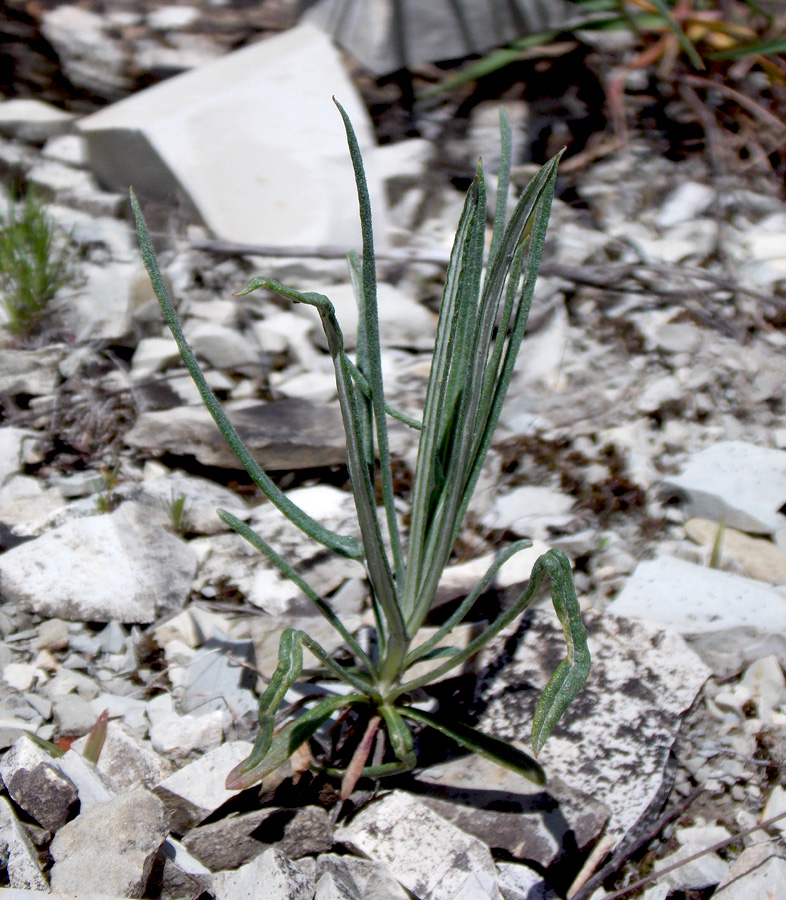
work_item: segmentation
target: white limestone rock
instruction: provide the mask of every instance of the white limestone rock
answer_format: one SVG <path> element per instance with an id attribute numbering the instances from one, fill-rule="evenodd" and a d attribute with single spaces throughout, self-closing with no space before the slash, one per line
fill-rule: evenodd
<path id="1" fill-rule="evenodd" d="M 65 355 L 65 346 L 54 345 L 35 350 L 20 350 L 4 347 L 0 359 L 0 394 L 13 396 L 21 394 L 40 396 L 51 394 L 60 379 L 58 365 Z M 18 433 L 22 430 L 14 428 L 14 432 Z"/>
<path id="2" fill-rule="evenodd" d="M 786 900 L 786 859 L 767 841 L 744 849 L 740 855 L 731 866 L 717 890 L 712 896 L 718 900 L 753 900 L 753 898 L 767 898 L 767 900 Z"/>
<path id="3" fill-rule="evenodd" d="M 160 800 L 144 788 L 137 788 L 110 801 L 82 811 L 78 817 L 65 825 L 56 835 L 49 848 L 54 861 L 50 875 L 52 891 L 64 893 L 89 893 L 105 891 L 124 897 L 139 897 L 143 896 L 156 856 L 166 838 L 168 830 L 168 814 Z"/>
<path id="4" fill-rule="evenodd" d="M 79 126 L 87 140 L 91 165 L 101 181 L 120 191 L 133 184 L 140 195 L 163 196 L 176 194 L 184 196 L 203 223 L 219 238 L 232 241 L 281 245 L 360 244 L 355 187 L 341 119 L 329 98 L 339 97 L 354 124 L 363 151 L 374 145 L 368 116 L 328 37 L 310 25 L 300 25 L 140 92 L 80 121 Z M 384 198 L 372 170 L 369 175 L 376 221 L 384 222 Z"/>
<path id="5" fill-rule="evenodd" d="M 0 797 L 0 843 L 3 848 L 3 867 L 10 887 L 48 893 L 48 885 L 46 877 L 42 873 L 36 850 L 25 830 L 17 819 L 11 804 L 5 797 Z"/>
<path id="6" fill-rule="evenodd" d="M 75 5 L 64 5 L 45 11 L 41 23 L 41 31 L 57 53 L 64 73 L 74 86 L 86 89 L 96 96 L 111 100 L 117 99 L 132 89 L 133 83 L 125 72 L 127 59 L 118 42 L 110 37 L 101 16 Z"/>
<path id="7" fill-rule="evenodd" d="M 260 894 L 260 886 L 264 886 L 265 900 L 313 900 L 315 888 L 315 866 L 312 860 L 294 862 L 288 859 L 282 852 L 275 849 L 268 849 L 254 860 L 238 869 L 230 872 L 219 872 L 214 876 L 212 892 L 217 900 L 257 900 Z"/>
<path id="8" fill-rule="evenodd" d="M 737 575 L 663 555 L 654 560 L 641 562 L 608 609 L 614 614 L 651 622 L 670 628 L 687 637 L 691 645 L 718 674 L 728 673 L 773 651 L 786 662 L 786 593 L 783 589 Z"/>
<path id="9" fill-rule="evenodd" d="M 364 808 L 337 833 L 337 838 L 361 855 L 386 865 L 399 882 L 421 900 L 455 900 L 465 897 L 502 899 L 497 884 L 497 872 L 488 846 L 476 838 L 470 836 L 435 813 L 419 800 L 401 791 L 394 791 Z"/>
<path id="10" fill-rule="evenodd" d="M 786 452 L 739 441 L 722 441 L 692 455 L 680 474 L 663 480 L 663 490 L 684 499 L 690 517 L 724 521 L 726 525 L 753 534 L 773 534 L 786 526 L 786 517 L 779 511 L 786 501 Z"/>
<path id="11" fill-rule="evenodd" d="M 172 773 L 172 764 L 156 752 L 149 741 L 144 741 L 134 735 L 121 723 L 110 720 L 107 724 L 107 733 L 97 764 L 97 769 L 106 776 L 117 791 L 123 791 L 142 786 L 149 789 Z M 87 738 L 83 737 L 73 742 L 72 749 L 83 755 Z"/>
<path id="12" fill-rule="evenodd" d="M 9 425 L 0 429 L 0 485 L 5 485 L 11 477 L 20 473 L 27 462 L 31 462 L 31 452 L 39 437 L 34 431 Z M 4 349 L 3 356 L 8 352 Z"/>
<path id="13" fill-rule="evenodd" d="M 693 702 L 710 671 L 677 634 L 612 614 L 584 613 L 593 661 L 589 679 L 544 746 L 539 761 L 549 777 L 556 776 L 572 788 L 602 799 L 611 812 L 606 833 L 619 843 L 661 793 L 668 758 L 679 728 L 680 717 Z M 485 677 L 481 675 L 480 699 L 486 704 L 477 726 L 502 739 L 529 742 L 533 713 L 538 699 L 558 661 L 565 656 L 564 635 L 551 607 L 541 607 L 509 626 L 483 651 L 482 658 L 489 668 Z"/>
<path id="14" fill-rule="evenodd" d="M 154 792 L 164 802 L 170 813 L 172 830 L 181 834 L 211 815 L 217 808 L 234 796 L 236 792 L 227 790 L 224 785 L 228 773 L 249 755 L 253 745 L 245 741 L 237 741 L 224 744 L 211 750 L 203 756 L 170 775 L 155 786 Z"/>
<path id="15" fill-rule="evenodd" d="M 558 527 L 565 525 L 573 518 L 572 509 L 575 503 L 575 498 L 552 488 L 543 486 L 525 485 L 499 496 L 494 502 L 491 511 L 483 518 L 483 524 L 488 528 L 509 530 L 521 537 L 528 537 L 542 540 L 549 538 L 549 526 Z"/>
<path id="16" fill-rule="evenodd" d="M 184 761 L 196 754 L 207 753 L 220 745 L 223 739 L 225 713 L 219 710 L 214 710 L 203 715 L 195 716 L 188 715 L 182 716 L 171 715 L 155 721 L 150 730 L 150 739 L 154 749 L 159 753 L 175 760 Z"/>
<path id="17" fill-rule="evenodd" d="M 32 143 L 42 143 L 49 138 L 64 134 L 70 128 L 75 116 L 48 103 L 35 99 L 14 98 L 0 103 L 0 133 L 13 136 L 20 140 Z"/>
<path id="18" fill-rule="evenodd" d="M 417 775 L 423 802 L 445 819 L 491 846 L 505 851 L 512 859 L 532 861 L 545 869 L 559 860 L 568 845 L 580 853 L 591 847 L 600 835 L 609 817 L 609 810 L 600 800 L 570 787 L 557 777 L 550 777 L 546 786 L 536 785 L 519 774 L 479 756 L 469 755 L 428 767 Z M 531 753 L 531 748 L 522 744 L 520 749 Z"/>
<path id="19" fill-rule="evenodd" d="M 326 875 L 332 876 L 333 883 L 342 886 L 345 890 L 363 900 L 407 900 L 410 896 L 394 877 L 384 864 L 370 860 L 362 859 L 351 855 L 321 854 L 317 859 L 317 872 L 321 879 Z"/>
<path id="20" fill-rule="evenodd" d="M 31 541 L 12 548 L 0 557 L 0 577 L 6 599 L 29 611 L 74 621 L 149 623 L 161 615 L 180 608 L 187 597 L 196 566 L 196 555 L 188 545 L 155 523 L 151 523 L 144 507 L 131 503 L 125 503 L 112 513 L 71 520 Z"/>
<path id="21" fill-rule="evenodd" d="M 9 794 L 17 805 L 27 813 L 43 827 L 53 832 L 64 825 L 78 797 L 77 788 L 69 778 L 62 773 L 53 757 L 26 735 L 19 738 L 7 753 L 0 758 L 0 775 Z"/>

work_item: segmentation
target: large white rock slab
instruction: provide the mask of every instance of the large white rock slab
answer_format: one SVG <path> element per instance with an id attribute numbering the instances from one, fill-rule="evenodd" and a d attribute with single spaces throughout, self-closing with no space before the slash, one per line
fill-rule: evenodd
<path id="1" fill-rule="evenodd" d="M 5 600 L 40 615 L 74 621 L 138 623 L 149 623 L 161 615 L 179 609 L 187 598 L 197 563 L 196 554 L 187 544 L 152 520 L 146 507 L 126 502 L 112 513 L 71 520 L 31 541 L 16 546 L 0 556 L 0 582 Z"/>
<path id="2" fill-rule="evenodd" d="M 726 525 L 752 534 L 772 534 L 786 526 L 786 517 L 779 511 L 786 501 L 786 452 L 738 441 L 724 441 L 713 445 L 691 456 L 680 475 L 664 479 L 662 487 L 685 500 L 689 517 L 710 519 L 716 521 L 723 519 Z"/>
<path id="3" fill-rule="evenodd" d="M 290 861 L 281 851 L 270 848 L 251 862 L 234 871 L 217 873 L 214 877 L 212 892 L 217 900 L 256 900 L 263 896 L 268 900 L 312 900 L 315 889 L 315 866 L 312 860 L 297 862 Z"/>
<path id="4" fill-rule="evenodd" d="M 680 727 L 680 716 L 690 707 L 710 671 L 679 635 L 621 616 L 588 612 L 584 616 L 588 631 L 592 665 L 588 681 L 543 748 L 539 758 L 548 778 L 555 776 L 573 788 L 602 799 L 611 812 L 606 833 L 619 843 L 656 800 L 663 785 L 668 758 Z M 478 723 L 480 728 L 503 739 L 529 741 L 533 715 L 538 698 L 558 662 L 565 656 L 564 637 L 557 619 L 550 608 L 539 608 L 506 628 L 482 654 L 488 669 L 481 681 L 480 700 L 486 704 Z"/>
<path id="5" fill-rule="evenodd" d="M 249 46 L 138 93 L 82 120 L 78 125 L 86 138 L 90 163 L 101 183 L 122 191 L 132 184 L 140 194 L 157 198 L 184 196 L 198 218 L 222 240 L 282 245 L 359 244 L 357 200 L 342 121 L 330 98 L 335 95 L 351 117 L 363 152 L 374 146 L 368 115 L 329 38 L 311 25 L 301 25 L 277 36 Z M 383 194 L 368 172 L 377 222 L 383 221 Z"/>
<path id="6" fill-rule="evenodd" d="M 639 563 L 626 585 L 609 607 L 609 611 L 617 615 L 653 622 L 687 635 L 746 627 L 786 632 L 786 591 L 738 575 L 699 565 L 674 557 L 664 555 L 656 559 Z"/>
<path id="7" fill-rule="evenodd" d="M 399 882 L 421 900 L 452 900 L 459 896 L 501 899 L 497 883 L 497 872 L 488 845 L 462 831 L 415 798 L 401 791 L 395 791 L 366 807 L 337 833 L 337 838 L 363 856 L 386 865 Z"/>
<path id="8" fill-rule="evenodd" d="M 166 838 L 168 829 L 168 815 L 161 801 L 146 789 L 141 787 L 81 813 L 78 817 L 59 830 L 50 847 L 54 863 L 51 872 L 52 891 L 77 894 L 104 891 L 124 897 L 142 897 L 157 853 Z"/>
<path id="9" fill-rule="evenodd" d="M 681 633 L 717 675 L 728 674 L 768 654 L 777 653 L 781 661 L 786 660 L 786 589 L 665 555 L 639 564 L 617 597 L 608 608 L 612 613 L 665 626 Z"/>

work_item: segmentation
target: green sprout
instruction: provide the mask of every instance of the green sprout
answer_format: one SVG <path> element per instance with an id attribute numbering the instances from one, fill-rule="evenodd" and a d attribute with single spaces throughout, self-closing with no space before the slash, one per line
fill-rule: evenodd
<path id="1" fill-rule="evenodd" d="M 189 512 L 189 504 L 186 495 L 181 492 L 177 492 L 172 488 L 169 500 L 165 503 L 165 507 L 169 515 L 171 529 L 175 534 L 184 535 L 187 533 L 190 527 Z"/>
<path id="2" fill-rule="evenodd" d="M 358 191 L 363 255 L 349 254 L 350 273 L 359 309 L 359 331 L 354 362 L 344 353 L 343 337 L 330 300 L 320 293 L 300 293 L 268 278 L 254 278 L 240 294 L 262 288 L 318 309 L 336 375 L 337 392 L 347 441 L 347 461 L 358 518 L 361 540 L 325 529 L 283 494 L 248 452 L 208 385 L 185 338 L 157 263 L 138 200 L 131 194 L 141 252 L 164 315 L 203 400 L 231 448 L 252 479 L 276 507 L 306 534 L 341 556 L 362 560 L 376 624 L 376 645 L 365 649 L 326 602 L 264 538 L 226 510 L 218 510 L 220 518 L 261 552 L 315 603 L 319 611 L 340 635 L 351 659 L 333 657 L 305 632 L 288 628 L 280 638 L 278 665 L 259 703 L 259 730 L 250 756 L 227 776 L 227 788 L 246 789 L 281 765 L 339 711 L 350 712 L 368 724 L 347 770 L 325 769 L 330 774 L 343 776 L 342 795 L 346 799 L 360 776 L 378 777 L 408 770 L 417 764 L 413 727 L 435 728 L 462 747 L 502 764 L 541 784 L 546 776 L 537 761 L 522 750 L 443 715 L 428 713 L 414 704 L 420 691 L 473 656 L 527 608 L 546 581 L 565 636 L 568 654 L 550 678 L 534 713 L 531 740 L 535 756 L 586 680 L 591 663 L 569 561 L 560 550 L 549 550 L 535 564 L 529 584 L 514 604 L 504 611 L 464 648 L 440 646 L 490 586 L 499 568 L 531 543 L 524 539 L 501 551 L 484 576 L 439 629 L 420 645 L 415 637 L 429 614 L 443 571 L 451 555 L 492 439 L 527 322 L 554 192 L 558 157 L 547 163 L 527 186 L 506 226 L 504 220 L 509 186 L 511 128 L 502 114 L 502 167 L 488 264 L 484 266 L 486 195 L 482 166 L 480 164 L 467 196 L 452 252 L 440 311 L 432 364 L 421 423 L 391 409 L 384 399 L 377 301 L 377 283 L 369 195 L 357 138 L 344 108 L 336 103 L 344 121 Z M 387 416 L 394 415 L 419 430 L 420 435 L 410 520 L 406 543 L 396 515 Z M 302 673 L 304 647 L 319 660 L 325 678 L 343 682 L 349 692 L 297 704 L 277 716 L 290 688 Z M 427 674 L 413 677 L 411 667 L 429 660 L 436 666 Z M 378 727 L 388 738 L 384 749 L 370 753 Z M 335 727 L 350 729 L 353 716 L 341 714 Z M 382 512 L 378 508 L 375 484 L 381 482 Z"/>
<path id="3" fill-rule="evenodd" d="M 54 224 L 35 195 L 28 193 L 21 204 L 21 212 L 10 202 L 5 216 L 0 215 L 0 301 L 6 313 L 6 326 L 16 337 L 29 335 L 45 313 L 50 302 L 65 280 L 67 273 L 66 249 L 56 250 Z"/>

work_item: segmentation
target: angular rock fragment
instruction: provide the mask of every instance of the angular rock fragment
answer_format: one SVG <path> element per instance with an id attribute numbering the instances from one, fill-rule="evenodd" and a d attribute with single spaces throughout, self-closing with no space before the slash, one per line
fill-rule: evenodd
<path id="1" fill-rule="evenodd" d="M 651 622 L 673 629 L 686 637 L 693 648 L 716 673 L 725 674 L 735 671 L 758 658 L 774 652 L 786 661 L 786 591 L 750 579 L 664 555 L 656 559 L 639 563 L 621 592 L 608 608 L 613 614 Z"/>
<path id="2" fill-rule="evenodd" d="M 155 794 L 163 801 L 170 813 L 172 830 L 178 834 L 182 834 L 214 812 L 220 806 L 234 796 L 235 792 L 226 790 L 224 783 L 229 772 L 250 754 L 252 745 L 244 740 L 223 744 L 164 779 L 154 789 Z"/>
<path id="3" fill-rule="evenodd" d="M 181 608 L 187 596 L 196 566 L 195 554 L 188 545 L 151 521 L 145 508 L 132 503 L 125 503 L 112 513 L 71 520 L 34 540 L 13 548 L 0 557 L 0 574 L 6 599 L 29 611 L 70 620 L 100 622 L 149 623 L 162 614 Z"/>
<path id="4" fill-rule="evenodd" d="M 679 729 L 680 716 L 690 707 L 710 672 L 679 636 L 635 620 L 589 612 L 585 614 L 593 663 L 589 679 L 548 740 L 539 758 L 546 773 L 591 796 L 600 796 L 611 813 L 606 833 L 619 842 L 660 795 L 669 755 Z M 479 700 L 485 705 L 477 726 L 503 739 L 528 742 L 536 703 L 558 661 L 565 656 L 564 636 L 554 613 L 544 608 L 535 610 L 502 631 L 482 655 L 488 669 L 485 681 L 482 674 Z"/>
<path id="5" fill-rule="evenodd" d="M 418 800 L 400 791 L 395 791 L 365 808 L 337 833 L 337 839 L 365 857 L 385 864 L 400 883 L 421 900 L 452 900 L 471 885 L 480 887 L 488 897 L 499 898 L 496 869 L 487 845 L 457 828 Z"/>
<path id="6" fill-rule="evenodd" d="M 181 196 L 193 213 L 219 238 L 232 241 L 286 245 L 357 244 L 359 236 L 355 188 L 341 120 L 328 98 L 333 94 L 342 100 L 357 130 L 362 151 L 372 146 L 371 127 L 365 110 L 329 38 L 311 26 L 303 25 L 246 47 L 141 92 L 80 121 L 79 125 L 87 141 L 90 162 L 100 181 L 122 192 L 132 184 L 140 193 L 156 197 Z M 376 215 L 383 215 L 382 194 L 370 173 Z M 303 122 L 319 140 L 303 142 Z M 258 128 L 260 122 L 275 123 L 273 128 Z M 293 116 L 292 97 L 297 97 L 297 114 Z M 237 177 L 243 172 L 243 187 L 239 191 Z"/>
<path id="7" fill-rule="evenodd" d="M 80 805 L 80 814 L 94 806 L 106 803 L 113 799 L 115 792 L 108 778 L 99 771 L 96 766 L 74 750 L 70 748 L 64 756 L 56 761 L 57 768 L 74 783 L 77 789 Z"/>
<path id="8" fill-rule="evenodd" d="M 772 534 L 786 526 L 786 517 L 779 511 L 786 500 L 786 452 L 739 441 L 724 441 L 712 445 L 690 457 L 680 475 L 667 478 L 663 482 L 664 490 L 683 498 L 687 504 L 690 517 L 724 521 L 726 525 L 753 534 Z"/>
<path id="9" fill-rule="evenodd" d="M 38 350 L 28 350 L 5 348 L 0 356 L 0 395 L 18 396 L 23 395 L 43 396 L 52 393 L 60 379 L 58 365 L 65 355 L 65 347 L 55 345 L 42 348 Z"/>
<path id="10" fill-rule="evenodd" d="M 160 800 L 144 788 L 138 788 L 106 803 L 97 805 L 82 813 L 58 832 L 50 848 L 54 863 L 51 872 L 51 890 L 66 893 L 91 893 L 108 892 L 123 897 L 142 897 L 156 856 L 166 838 L 168 830 L 168 814 Z"/>
<path id="11" fill-rule="evenodd" d="M 547 785 L 540 787 L 508 769 L 477 756 L 467 756 L 427 768 L 417 776 L 423 802 L 440 815 L 469 834 L 474 835 L 494 849 L 501 849 L 515 859 L 531 861 L 546 869 L 564 855 L 584 851 L 600 836 L 610 811 L 591 796 L 568 786 L 557 777 L 549 778 Z"/>
<path id="12" fill-rule="evenodd" d="M 48 892 L 48 885 L 41 868 L 35 848 L 17 818 L 9 801 L 4 797 L 0 797 L 0 859 L 11 888 L 31 889 L 37 891 Z"/>
<path id="13" fill-rule="evenodd" d="M 286 858 L 284 854 L 274 849 L 269 849 L 250 863 L 232 872 L 219 872 L 214 877 L 212 892 L 217 900 L 257 900 L 260 894 L 260 886 L 264 886 L 265 900 L 313 900 L 315 885 L 315 866 L 312 860 L 296 863 Z"/>
<path id="14" fill-rule="evenodd" d="M 116 790 L 123 791 L 140 785 L 149 789 L 171 774 L 172 766 L 166 759 L 154 751 L 149 741 L 143 741 L 131 733 L 122 724 L 110 720 L 107 725 L 107 733 L 96 768 L 109 779 Z M 87 738 L 81 738 L 72 744 L 72 749 L 82 755 Z"/>
<path id="15" fill-rule="evenodd" d="M 71 780 L 59 770 L 55 760 L 41 747 L 25 736 L 20 738 L 0 760 L 0 774 L 8 792 L 16 804 L 47 830 L 54 832 L 64 825 L 75 808 L 78 798 L 77 788 Z"/>
<path id="16" fill-rule="evenodd" d="M 236 869 L 248 863 L 270 848 L 281 850 L 290 860 L 329 850 L 333 844 L 333 826 L 326 811 L 322 807 L 306 806 L 294 809 L 267 807 L 247 813 L 226 817 L 192 829 L 183 837 L 183 843 L 196 857 L 213 871 Z"/>
<path id="17" fill-rule="evenodd" d="M 317 873 L 320 878 L 327 874 L 331 875 L 334 884 L 340 885 L 352 894 L 356 895 L 363 900 L 406 900 L 410 896 L 383 863 L 348 855 L 322 854 L 317 859 Z"/>
<path id="18" fill-rule="evenodd" d="M 554 890 L 548 885 L 536 871 L 526 866 L 514 863 L 502 862 L 497 864 L 500 889 L 505 900 L 557 900 L 558 896 Z"/>
<path id="19" fill-rule="evenodd" d="M 753 900 L 753 898 L 767 898 L 767 900 L 786 900 L 786 859 L 769 842 L 745 848 L 731 866 L 716 891 L 712 896 L 718 900 Z"/>
<path id="20" fill-rule="evenodd" d="M 225 405 L 227 414 L 254 457 L 264 469 L 284 470 L 340 465 L 346 460 L 345 440 L 338 409 L 331 406 L 320 405 L 301 398 L 291 398 L 264 404 Z M 181 456 L 194 456 L 202 465 L 240 470 L 241 465 L 224 440 L 207 410 L 202 406 L 188 407 L 142 413 L 124 439 L 129 446 L 147 450 L 155 455 L 169 453 Z"/>

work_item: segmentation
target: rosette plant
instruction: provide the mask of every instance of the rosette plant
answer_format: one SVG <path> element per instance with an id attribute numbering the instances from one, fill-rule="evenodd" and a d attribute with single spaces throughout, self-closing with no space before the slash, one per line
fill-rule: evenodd
<path id="1" fill-rule="evenodd" d="M 510 160 L 510 127 L 502 115 L 502 160 L 490 253 L 485 261 L 486 191 L 480 163 L 467 195 L 447 271 L 422 419 L 419 423 L 386 403 L 382 375 L 375 262 L 368 188 L 356 136 L 345 110 L 337 104 L 344 122 L 357 185 L 362 231 L 362 255 L 349 254 L 349 268 L 360 313 L 355 361 L 347 355 L 333 305 L 322 293 L 300 293 L 266 277 L 253 278 L 240 295 L 263 289 L 318 310 L 333 365 L 347 445 L 347 459 L 361 539 L 329 531 L 292 503 L 255 461 L 212 393 L 186 340 L 160 271 L 139 206 L 131 195 L 145 265 L 181 355 L 209 411 L 243 467 L 269 500 L 307 535 L 337 554 L 363 561 L 376 628 L 374 644 L 363 646 L 322 598 L 264 538 L 226 510 L 217 511 L 222 520 L 253 545 L 304 592 L 341 636 L 346 656 L 331 655 L 305 632 L 288 628 L 281 636 L 277 668 L 259 702 L 259 732 L 250 755 L 227 778 L 228 789 L 248 788 L 276 769 L 333 717 L 339 730 L 354 719 L 356 748 L 346 770 L 328 770 L 343 776 L 342 794 L 346 797 L 360 776 L 378 777 L 411 769 L 417 762 L 414 728 L 433 727 L 463 747 L 499 762 L 542 784 L 543 770 L 533 757 L 514 746 L 416 704 L 420 690 L 468 660 L 521 613 L 546 581 L 566 638 L 567 653 L 544 689 L 534 714 L 531 738 L 535 756 L 585 681 L 591 663 L 569 562 L 561 551 L 552 549 L 538 559 L 523 594 L 464 648 L 441 646 L 491 584 L 502 565 L 531 542 L 520 540 L 500 552 L 485 575 L 437 631 L 420 644 L 415 640 L 431 609 L 440 580 L 456 542 L 494 432 L 524 334 L 552 202 L 559 158 L 548 161 L 529 184 L 506 224 Z M 387 416 L 395 416 L 420 432 L 407 538 L 397 518 L 388 436 Z M 343 691 L 284 706 L 288 691 L 302 673 L 304 647 L 320 661 L 324 678 L 343 683 Z M 435 662 L 428 674 L 412 677 L 412 667 L 429 659 Z M 377 483 L 381 484 L 382 507 L 377 504 Z M 387 734 L 383 748 L 378 732 Z"/>

